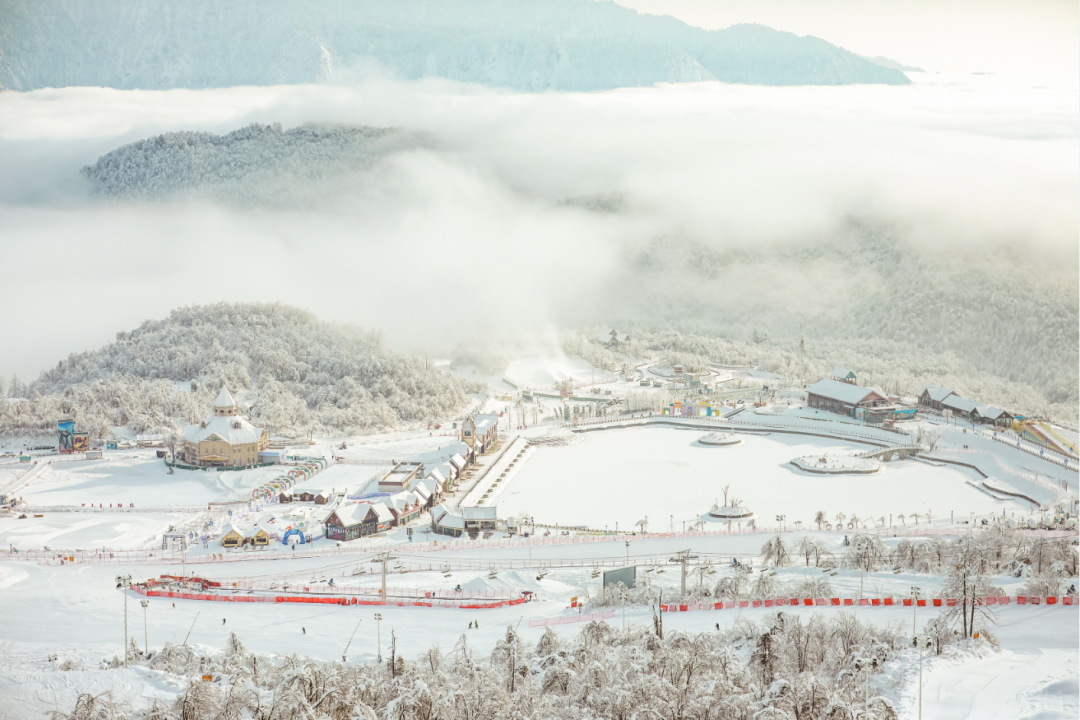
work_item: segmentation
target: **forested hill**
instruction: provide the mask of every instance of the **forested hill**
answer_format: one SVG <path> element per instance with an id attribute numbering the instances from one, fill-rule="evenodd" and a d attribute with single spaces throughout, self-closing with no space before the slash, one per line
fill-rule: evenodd
<path id="1" fill-rule="evenodd" d="M 95 164 L 81 170 L 96 192 L 117 199 L 162 200 L 190 196 L 201 196 L 243 204 L 311 206 L 339 184 L 342 174 L 365 170 L 390 153 L 429 145 L 434 141 L 421 133 L 397 129 L 328 124 L 307 124 L 287 130 L 278 123 L 270 125 L 252 124 L 224 135 L 186 131 L 165 133 L 119 147 L 100 157 Z"/>
<path id="2" fill-rule="evenodd" d="M 576 0 L 183 0 L 0 0 L 0 88 L 25 91 L 47 87 L 102 86 L 128 90 L 320 83 L 374 64 L 402 79 L 435 77 L 531 92 L 550 90 L 586 91 L 704 80 L 771 85 L 908 84 L 903 72 L 880 65 L 815 37 L 802 37 L 756 25 L 740 25 L 714 32 L 694 27 L 668 16 L 645 15 L 610 1 Z"/>
<path id="3" fill-rule="evenodd" d="M 126 426 L 138 430 L 169 429 L 206 416 L 223 381 L 228 383 L 244 405 L 249 404 L 251 421 L 278 433 L 302 432 L 357 434 L 444 418 L 465 407 L 467 399 L 462 382 L 439 371 L 424 360 L 394 354 L 381 346 L 378 336 L 324 322 L 297 308 L 276 304 L 219 304 L 179 308 L 162 320 L 148 321 L 130 331 L 118 333 L 116 341 L 98 350 L 73 354 L 25 388 L 11 387 L 12 393 L 32 399 L 32 403 L 0 404 L 0 432 L 32 432 L 35 423 L 54 428 L 57 414 L 75 414 L 78 426 L 102 435 L 111 427 Z"/>

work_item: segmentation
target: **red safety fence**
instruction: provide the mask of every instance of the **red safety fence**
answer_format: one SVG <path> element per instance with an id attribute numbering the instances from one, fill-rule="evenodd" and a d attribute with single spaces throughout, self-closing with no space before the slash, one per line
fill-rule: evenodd
<path id="1" fill-rule="evenodd" d="M 460 604 L 453 602 L 436 601 L 422 602 L 397 601 L 392 599 L 384 602 L 375 600 L 361 600 L 356 597 L 344 597 L 273 596 L 269 595 L 193 593 L 172 591 L 154 590 L 142 584 L 132 584 L 131 589 L 144 596 L 189 600 L 225 602 L 299 603 L 318 604 L 330 604 L 342 606 L 355 605 L 437 607 L 443 607 L 465 609 L 488 609 L 506 607 L 526 603 L 529 599 L 523 598 L 487 603 Z"/>
<path id="2" fill-rule="evenodd" d="M 777 599 L 725 601 L 717 603 L 702 603 L 661 605 L 662 612 L 685 612 L 689 611 L 794 606 L 829 607 L 835 606 L 844 607 L 915 606 L 922 607 L 953 607 L 961 601 L 951 598 L 912 599 L 907 598 L 775 598 Z M 982 604 L 1000 606 L 1014 603 L 1018 605 L 1059 605 L 1073 606 L 1077 604 L 1075 597 L 992 596 L 980 598 Z"/>

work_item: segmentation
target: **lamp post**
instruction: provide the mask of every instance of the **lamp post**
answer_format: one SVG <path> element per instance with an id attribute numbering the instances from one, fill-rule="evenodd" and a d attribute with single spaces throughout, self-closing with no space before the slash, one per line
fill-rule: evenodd
<path id="1" fill-rule="evenodd" d="M 131 575 L 126 575 L 120 576 L 119 574 L 116 579 L 118 589 L 122 589 L 124 596 L 124 667 L 128 668 L 127 648 L 128 638 L 127 592 L 127 588 L 129 588 L 131 583 Z"/>
<path id="2" fill-rule="evenodd" d="M 625 542 L 626 550 L 626 561 L 627 567 L 629 564 L 629 556 L 630 540 L 626 540 Z"/>
<path id="3" fill-rule="evenodd" d="M 139 601 L 141 606 L 144 610 L 144 652 L 148 657 L 148 641 L 147 618 L 147 610 L 149 602 L 146 598 Z"/>
<path id="4" fill-rule="evenodd" d="M 917 636 L 916 635 L 916 616 L 917 602 L 920 591 L 921 593 L 921 588 L 916 586 L 912 586 L 911 591 L 913 599 L 913 637 Z"/>
<path id="5" fill-rule="evenodd" d="M 375 618 L 377 625 L 377 639 L 378 655 L 377 653 L 378 662 L 381 663 L 382 661 L 381 650 L 381 625 L 382 615 L 379 613 L 375 613 Z"/>
<path id="6" fill-rule="evenodd" d="M 924 645 L 920 643 L 919 648 L 920 655 L 919 664 L 919 696 L 918 719 L 921 720 L 922 716 L 921 714 L 922 704 L 922 676 L 923 654 Z M 925 644 L 926 649 L 930 647 L 931 641 L 927 640 Z"/>

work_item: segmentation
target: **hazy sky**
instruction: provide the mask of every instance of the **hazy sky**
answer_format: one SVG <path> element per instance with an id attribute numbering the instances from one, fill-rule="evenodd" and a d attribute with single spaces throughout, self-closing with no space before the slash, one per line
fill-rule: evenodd
<path id="1" fill-rule="evenodd" d="M 1025 262 L 1040 263 L 1075 283 L 1078 209 L 1077 17 L 1076 2 L 966 2 L 622 0 L 623 4 L 713 29 L 748 21 L 821 37 L 860 54 L 880 55 L 933 72 L 912 74 L 912 86 L 762 87 L 706 83 L 583 94 L 516 94 L 433 80 L 405 84 L 373 76 L 345 85 L 125 92 L 97 87 L 0 94 L 0 374 L 28 379 L 70 353 L 100 347 L 122 330 L 186 304 L 252 300 L 289 302 L 327 319 L 382 328 L 400 349 L 437 354 L 471 331 L 604 318 L 620 311 L 610 285 L 635 251 L 664 237 L 690 238 L 717 250 L 754 250 L 766 243 L 798 245 L 829 239 L 853 215 L 891 225 L 923 253 L 953 253 L 944 262 L 1003 257 L 1022 248 Z M 438 138 L 438 149 L 397 155 L 373 171 L 342 180 L 322 208 L 249 209 L 192 202 L 123 205 L 89 199 L 77 169 L 122 144 L 163 132 L 200 129 L 224 134 L 249 122 L 297 124 L 322 121 L 421 129 Z M 611 193 L 627 198 L 628 213 L 590 213 L 561 203 L 564 198 Z M 800 271 L 798 307 L 828 309 L 843 296 L 813 292 L 813 276 Z M 751 282 L 739 290 L 783 306 L 796 284 Z"/>
<path id="2" fill-rule="evenodd" d="M 1078 3 L 1073 0 L 616 0 L 619 4 L 653 14 L 670 14 L 694 26 L 717 29 L 740 23 L 757 23 L 802 35 L 814 35 L 860 54 L 872 56 L 882 55 L 911 66 L 940 71 L 1053 74 L 1078 75 L 1080 66 L 1080 43 Z"/>
<path id="3" fill-rule="evenodd" d="M 440 80 L 404 83 L 375 78 L 354 85 L 127 92 L 86 88 L 0 94 L 0 219 L 5 269 L 0 294 L 0 372 L 31 378 L 69 353 L 99 347 L 120 331 L 189 303 L 281 300 L 313 311 L 325 319 L 381 328 L 396 348 L 438 355 L 470 332 L 518 330 L 608 318 L 620 312 L 619 278 L 633 252 L 662 237 L 689 238 L 720 251 L 751 252 L 770 244 L 795 247 L 829 241 L 853 214 L 896 226 L 910 246 L 959 264 L 967 253 L 983 260 L 1023 246 L 1026 260 L 1076 276 L 1077 90 L 1072 86 L 1039 89 L 1012 77 L 915 74 L 914 85 L 777 88 L 702 83 L 585 94 L 517 94 L 464 87 Z M 291 125 L 319 121 L 419 128 L 438 137 L 438 149 L 404 153 L 367 172 L 339 180 L 319 208 L 248 209 L 200 202 L 121 204 L 89 200 L 77 169 L 124 142 L 183 128 L 225 133 L 252 121 Z M 729 289 L 769 305 L 830 312 L 852 283 L 816 293 L 814 274 L 799 270 L 781 283 L 770 269 L 771 283 L 737 275 Z M 593 213 L 559 204 L 565 197 L 622 192 L 630 206 L 624 215 Z M 835 279 L 835 271 L 823 265 L 813 271 Z"/>

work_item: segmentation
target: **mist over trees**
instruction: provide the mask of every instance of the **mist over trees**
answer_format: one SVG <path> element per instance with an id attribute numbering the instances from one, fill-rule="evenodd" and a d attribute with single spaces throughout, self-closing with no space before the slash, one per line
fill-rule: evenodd
<path id="1" fill-rule="evenodd" d="M 275 433 L 360 434 L 418 424 L 452 415 L 467 405 L 466 384 L 434 368 L 430 362 L 393 353 L 383 346 L 378 334 L 325 323 L 303 310 L 279 304 L 219 304 L 178 308 L 165 319 L 148 321 L 133 330 L 118 332 L 116 341 L 98 350 L 74 354 L 42 373 L 37 380 L 11 394 L 26 401 L 0 403 L 0 432 L 7 434 L 34 434 L 54 432 L 57 418 L 73 415 L 78 426 L 100 438 L 118 425 L 140 431 L 170 430 L 206 417 L 223 382 L 228 384 L 253 422 Z"/>
<path id="2" fill-rule="evenodd" d="M 839 236 L 813 244 L 785 244 L 757 249 L 665 236 L 642 248 L 630 259 L 619 288 L 613 291 L 620 299 L 619 313 L 604 321 L 631 333 L 634 339 L 627 352 L 667 359 L 700 371 L 710 362 L 757 366 L 799 385 L 817 380 L 836 364 L 856 370 L 861 384 L 881 385 L 891 392 L 914 395 L 925 385 L 944 385 L 971 399 L 1019 411 L 1076 419 L 1080 395 L 1075 373 L 1080 361 L 1080 312 L 1075 299 L 1080 285 L 1074 269 L 1063 268 L 1038 274 L 1038 267 L 1020 259 L 1008 265 L 990 249 L 980 256 L 959 257 L 915 247 L 887 229 L 853 221 Z M 604 350 L 582 348 L 595 333 L 584 331 L 566 346 L 604 360 Z"/>
<path id="3" fill-rule="evenodd" d="M 432 144 L 432 140 L 419 132 L 396 129 L 328 124 L 305 124 L 285 131 L 280 123 L 264 125 L 254 123 L 224 135 L 186 131 L 165 133 L 111 150 L 82 171 L 96 192 L 108 197 L 125 200 L 166 200 L 184 197 L 203 197 L 245 205 L 310 208 L 323 194 L 340 190 L 341 174 L 369 169 L 378 159 L 390 153 Z"/>

